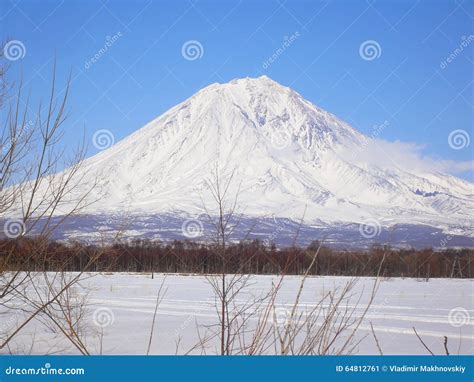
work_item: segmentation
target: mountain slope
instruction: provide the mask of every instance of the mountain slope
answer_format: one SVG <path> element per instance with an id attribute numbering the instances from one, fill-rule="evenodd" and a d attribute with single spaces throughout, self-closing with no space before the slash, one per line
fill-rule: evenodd
<path id="1" fill-rule="evenodd" d="M 234 80 L 229 83 L 210 85 L 162 115 L 117 144 L 84 161 L 84 180 L 79 192 L 86 191 L 98 176 L 98 185 L 91 196 L 101 201 L 84 211 L 91 214 L 109 214 L 124 211 L 140 214 L 186 213 L 195 217 L 207 209 L 212 212 L 216 206 L 205 183 L 217 171 L 223 179 L 235 172 L 228 195 L 234 195 L 239 188 L 238 210 L 248 216 L 270 216 L 299 220 L 305 211 L 305 221 L 309 224 L 329 225 L 336 224 L 376 222 L 382 226 L 398 224 L 423 224 L 471 237 L 474 207 L 473 184 L 446 174 L 410 169 L 409 165 L 393 163 L 382 165 L 377 157 L 364 159 L 362 154 L 370 139 L 333 115 L 311 104 L 294 91 L 264 76 L 255 79 L 249 78 Z"/>

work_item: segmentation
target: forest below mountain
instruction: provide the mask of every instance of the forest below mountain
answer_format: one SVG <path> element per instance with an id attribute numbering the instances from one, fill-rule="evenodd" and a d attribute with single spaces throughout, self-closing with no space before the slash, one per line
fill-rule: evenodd
<path id="1" fill-rule="evenodd" d="M 325 246 L 317 251 L 320 244 L 317 240 L 306 248 L 294 247 L 278 249 L 274 246 L 266 246 L 258 240 L 227 245 L 223 253 L 221 247 L 196 243 L 188 241 L 176 241 L 169 243 L 141 240 L 102 246 L 92 245 L 77 242 L 68 245 L 58 242 L 24 238 L 20 240 L 0 240 L 0 268 L 4 270 L 17 271 L 81 271 L 85 269 L 91 272 L 143 272 L 201 274 L 278 274 L 301 275 L 309 270 L 310 275 L 355 276 L 375 276 L 379 273 L 383 277 L 407 277 L 423 279 L 436 278 L 472 278 L 474 274 L 474 249 L 447 249 L 438 251 L 428 248 L 423 250 L 407 249 L 402 250 L 376 245 L 365 251 L 337 251 Z M 309 267 L 315 256 L 314 266 Z"/>

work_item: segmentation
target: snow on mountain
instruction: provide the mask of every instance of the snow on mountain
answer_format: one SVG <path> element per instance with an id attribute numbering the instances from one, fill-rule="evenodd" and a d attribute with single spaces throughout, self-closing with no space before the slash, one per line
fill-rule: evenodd
<path id="1" fill-rule="evenodd" d="M 306 208 L 305 221 L 309 224 L 329 224 L 364 223 L 374 220 L 383 227 L 397 224 L 423 224 L 467 236 L 473 236 L 472 229 L 474 206 L 473 184 L 450 175 L 410 168 L 409 164 L 393 163 L 387 164 L 375 155 L 367 159 L 363 154 L 371 139 L 331 114 L 308 102 L 292 89 L 280 85 L 266 76 L 257 78 L 237 79 L 225 84 L 212 84 L 162 115 L 120 142 L 85 161 L 83 171 L 84 180 L 79 192 L 87 190 L 98 176 L 98 185 L 91 196 L 101 200 L 84 211 L 91 214 L 108 214 L 126 211 L 141 214 L 185 213 L 189 215 L 199 215 L 206 208 L 213 212 L 215 205 L 206 184 L 217 168 L 221 177 L 225 178 L 235 171 L 229 194 L 234 195 L 240 185 L 238 211 L 248 216 L 271 216 L 299 220 Z"/>

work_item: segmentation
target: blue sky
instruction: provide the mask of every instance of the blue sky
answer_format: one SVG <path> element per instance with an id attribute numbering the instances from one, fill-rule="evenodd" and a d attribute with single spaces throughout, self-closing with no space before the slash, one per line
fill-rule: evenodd
<path id="1" fill-rule="evenodd" d="M 66 125 L 66 142 L 72 144 L 82 137 L 84 127 L 89 144 L 95 131 L 105 129 L 112 131 L 117 142 L 206 85 L 215 82 L 226 82 L 239 77 L 266 75 L 302 94 L 306 99 L 346 120 L 359 130 L 369 135 L 373 134 L 375 126 L 385 125 L 377 137 L 389 141 L 411 142 L 423 147 L 423 155 L 451 161 L 472 161 L 472 142 L 454 150 L 447 137 L 458 129 L 467 140 L 473 139 L 473 27 L 474 5 L 468 1 L 283 1 L 31 1 L 5 0 L 0 3 L 0 36 L 20 41 L 24 47 L 24 57 L 10 62 L 9 79 L 18 82 L 21 72 L 27 88 L 31 90 L 33 103 L 47 96 L 54 55 L 57 60 L 60 88 L 71 70 L 73 79 L 69 103 L 70 117 Z M 182 53 L 182 46 L 189 41 L 197 41 L 202 46 L 201 57 L 189 61 Z M 277 50 L 284 45 L 285 38 L 292 40 L 280 55 Z M 465 171 L 459 175 L 472 181 L 472 171 Z M 110 45 L 105 53 L 99 53 L 108 40 Z M 89 155 L 99 151 L 90 143 Z M 270 65 L 267 60 L 275 54 L 277 58 Z M 369 44 L 366 54 L 360 47 Z M 98 59 L 90 61 L 97 53 Z"/>

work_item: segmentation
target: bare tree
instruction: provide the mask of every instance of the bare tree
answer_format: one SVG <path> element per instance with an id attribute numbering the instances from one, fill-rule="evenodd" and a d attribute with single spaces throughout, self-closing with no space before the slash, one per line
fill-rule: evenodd
<path id="1" fill-rule="evenodd" d="M 70 76 L 63 90 L 58 92 L 54 65 L 51 90 L 46 105 L 40 104 L 34 116 L 30 114 L 29 96 L 24 97 L 22 82 L 18 86 L 16 95 L 7 102 L 0 102 L 0 110 L 4 116 L 0 138 L 0 220 L 5 235 L 13 245 L 0 244 L 0 314 L 22 305 L 24 314 L 20 316 L 16 325 L 7 332 L 0 334 L 0 350 L 9 346 L 13 338 L 33 320 L 40 317 L 48 317 L 50 322 L 62 331 L 81 352 L 87 354 L 86 347 L 81 341 L 73 315 L 73 309 L 82 317 L 80 310 L 72 308 L 73 300 L 70 293 L 73 287 L 101 254 L 92 255 L 79 273 L 66 276 L 65 271 L 67 263 L 58 264 L 54 273 L 34 273 L 25 266 L 35 261 L 39 270 L 44 269 L 49 260 L 48 243 L 52 233 L 69 217 L 78 213 L 91 202 L 87 197 L 94 186 L 82 193 L 75 192 L 81 184 L 82 176 L 80 171 L 85 153 L 85 143 L 80 143 L 71 155 L 67 155 L 63 146 L 63 126 L 67 118 L 66 106 L 71 82 Z M 20 258 L 14 254 L 23 246 L 28 246 L 27 256 Z M 33 244 L 25 238 L 34 234 Z M 5 70 L 1 69 L 0 74 L 4 83 Z M 40 287 L 47 287 L 41 294 Z"/>
<path id="2" fill-rule="evenodd" d="M 213 290 L 218 303 L 216 306 L 219 320 L 219 331 L 215 333 L 219 339 L 221 356 L 230 354 L 233 341 L 235 337 L 233 331 L 233 324 L 240 313 L 232 308 L 233 302 L 241 290 L 244 289 L 251 276 L 236 273 L 231 275 L 228 274 L 228 258 L 226 253 L 228 244 L 239 223 L 236 213 L 236 209 L 240 190 L 240 184 L 232 197 L 230 193 L 235 172 L 234 170 L 227 179 L 223 180 L 217 164 L 212 178 L 208 180 L 207 185 L 215 203 L 217 214 L 215 214 L 204 205 L 207 219 L 214 230 L 214 236 L 211 238 L 214 244 L 211 248 L 218 256 L 221 262 L 221 275 L 208 275 L 207 279 Z"/>
<path id="3" fill-rule="evenodd" d="M 290 263 L 286 264 L 270 289 L 258 296 L 248 295 L 247 292 L 252 283 L 252 276 L 239 271 L 229 274 L 227 249 L 241 219 L 236 212 L 237 203 L 240 186 L 236 188 L 237 193 L 231 196 L 230 191 L 235 171 L 224 182 L 217 169 L 208 184 L 215 206 L 215 214 L 205 206 L 206 216 L 213 228 L 214 250 L 221 262 L 221 273 L 206 276 L 216 298 L 216 310 L 218 321 L 217 325 L 205 326 L 205 332 L 201 333 L 198 326 L 199 342 L 191 348 L 189 352 L 197 350 L 206 355 L 206 348 L 217 340 L 219 347 L 218 353 L 222 355 L 239 354 L 255 355 L 272 353 L 284 355 L 295 354 L 349 354 L 355 351 L 361 339 L 357 336 L 358 330 L 368 311 L 375 297 L 379 281 L 378 275 L 368 301 L 364 306 L 360 304 L 361 295 L 353 305 L 353 290 L 358 280 L 354 278 L 342 287 L 327 291 L 309 307 L 301 303 L 301 297 L 307 280 L 318 258 L 324 241 L 320 242 L 315 252 L 308 251 L 311 260 L 302 277 L 294 299 L 289 309 L 284 308 L 284 319 L 281 323 L 278 300 Z M 294 238 L 295 245 L 304 217 L 303 215 Z M 376 275 L 380 273 L 381 265 Z M 362 314 L 357 313 L 362 308 Z M 249 235 L 250 229 L 245 238 Z"/>
<path id="4" fill-rule="evenodd" d="M 5 60 L 3 47 L 5 46 L 8 41 L 9 40 L 7 40 L 0 44 L 0 98 L 0 110 L 1 110 L 4 104 L 5 99 L 7 95 L 8 88 L 8 84 L 6 80 L 6 74 L 8 70 L 9 66 L 7 61 Z"/>
<path id="5" fill-rule="evenodd" d="M 157 293 L 157 297 L 155 303 L 155 307 L 153 315 L 152 323 L 150 331 L 149 339 L 147 349 L 147 353 L 145 354 L 149 355 L 150 353 L 154 333 L 156 318 L 158 311 L 159 306 L 164 297 L 165 292 L 167 290 L 163 291 L 163 287 L 165 283 L 166 277 L 164 277 L 161 283 Z"/>

